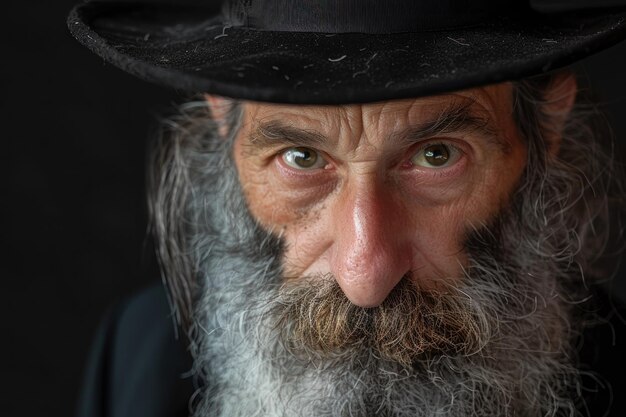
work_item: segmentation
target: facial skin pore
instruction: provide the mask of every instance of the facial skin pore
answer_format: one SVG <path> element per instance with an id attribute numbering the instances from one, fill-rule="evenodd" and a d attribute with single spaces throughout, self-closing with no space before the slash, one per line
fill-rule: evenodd
<path id="1" fill-rule="evenodd" d="M 489 223 L 506 203 L 514 191 L 526 164 L 526 147 L 515 126 L 512 114 L 512 85 L 506 83 L 439 96 L 359 105 L 331 106 L 300 106 L 245 102 L 243 123 L 234 143 L 234 158 L 250 211 L 263 227 L 284 238 L 286 244 L 283 261 L 285 279 L 333 275 L 350 302 L 362 307 L 372 307 L 380 304 L 404 276 L 426 290 L 444 290 L 459 279 L 466 261 L 463 244 L 468 233 Z"/>

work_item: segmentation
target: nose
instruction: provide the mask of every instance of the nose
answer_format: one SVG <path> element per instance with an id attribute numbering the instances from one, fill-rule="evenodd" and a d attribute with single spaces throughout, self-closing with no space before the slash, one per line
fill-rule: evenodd
<path id="1" fill-rule="evenodd" d="M 410 235 L 412 227 L 407 213 L 401 202 L 394 198 L 384 185 L 371 178 L 358 183 L 347 185 L 339 197 L 334 208 L 334 243 L 330 261 L 331 271 L 345 294 L 352 303 L 362 307 L 373 307 L 381 304 L 391 291 L 411 268 L 411 248 Z"/>

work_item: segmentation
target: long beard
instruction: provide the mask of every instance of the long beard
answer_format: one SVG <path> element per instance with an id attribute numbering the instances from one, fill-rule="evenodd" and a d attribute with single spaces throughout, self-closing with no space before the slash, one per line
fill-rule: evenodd
<path id="1" fill-rule="evenodd" d="M 248 212 L 231 159 L 221 158 L 210 181 L 197 185 L 205 197 L 198 206 L 203 210 L 190 240 L 203 288 L 196 304 L 193 332 L 196 371 L 204 379 L 194 416 L 451 416 L 542 416 L 569 415 L 575 408 L 568 396 L 578 377 L 573 365 L 569 303 L 563 300 L 561 282 L 569 272 L 562 259 L 537 254 L 535 230 L 514 211 L 506 210 L 488 226 L 468 234 L 466 245 L 469 261 L 458 285 L 435 293 L 423 292 L 406 278 L 379 308 L 364 309 L 351 305 L 331 277 L 309 277 L 284 283 L 281 271 L 282 241 L 258 226 Z"/>

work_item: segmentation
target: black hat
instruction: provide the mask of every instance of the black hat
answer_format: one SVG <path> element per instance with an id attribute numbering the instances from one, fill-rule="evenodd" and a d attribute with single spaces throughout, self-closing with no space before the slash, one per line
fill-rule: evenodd
<path id="1" fill-rule="evenodd" d="M 545 1 L 542 8 L 531 7 L 528 0 L 228 0 L 224 1 L 206 0 L 196 5 L 99 1 L 83 3 L 74 8 L 68 19 L 69 29 L 78 40 L 109 62 L 141 78 L 190 92 L 205 92 L 243 99 L 286 103 L 343 104 L 422 96 L 539 74 L 566 65 L 626 38 L 626 10 L 622 8 L 559 11 L 558 1 Z"/>

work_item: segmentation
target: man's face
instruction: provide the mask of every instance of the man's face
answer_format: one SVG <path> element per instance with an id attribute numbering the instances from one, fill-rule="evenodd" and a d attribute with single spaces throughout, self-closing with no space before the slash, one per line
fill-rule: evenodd
<path id="1" fill-rule="evenodd" d="M 232 143 L 210 134 L 189 137 L 189 212 L 184 224 L 202 287 L 195 313 L 199 319 L 197 362 L 212 382 L 196 415 L 225 415 L 388 416 L 546 415 L 573 408 L 563 381 L 576 380 L 576 370 L 570 362 L 569 307 L 562 297 L 580 243 L 572 227 L 580 219 L 570 191 L 581 182 L 578 167 L 570 168 L 553 157 L 561 116 L 540 125 L 538 115 L 567 115 L 571 101 L 547 100 L 560 106 L 540 105 L 518 85 L 502 84 L 433 97 L 349 106 L 297 106 L 244 103 L 242 121 Z M 563 141 L 561 151 L 587 157 L 583 142 Z"/>
<path id="2" fill-rule="evenodd" d="M 526 161 L 526 147 L 519 135 L 513 117 L 511 84 L 500 84 L 440 96 L 357 105 L 335 106 L 303 106 L 245 103 L 243 124 L 236 138 L 234 150 L 235 162 L 251 213 L 265 228 L 282 237 L 285 243 L 283 266 L 286 280 L 332 275 L 350 301 L 358 306 L 371 307 L 380 305 L 404 276 L 423 290 L 440 290 L 459 281 L 467 259 L 464 244 L 470 233 L 487 225 L 508 202 L 522 174 Z"/>

